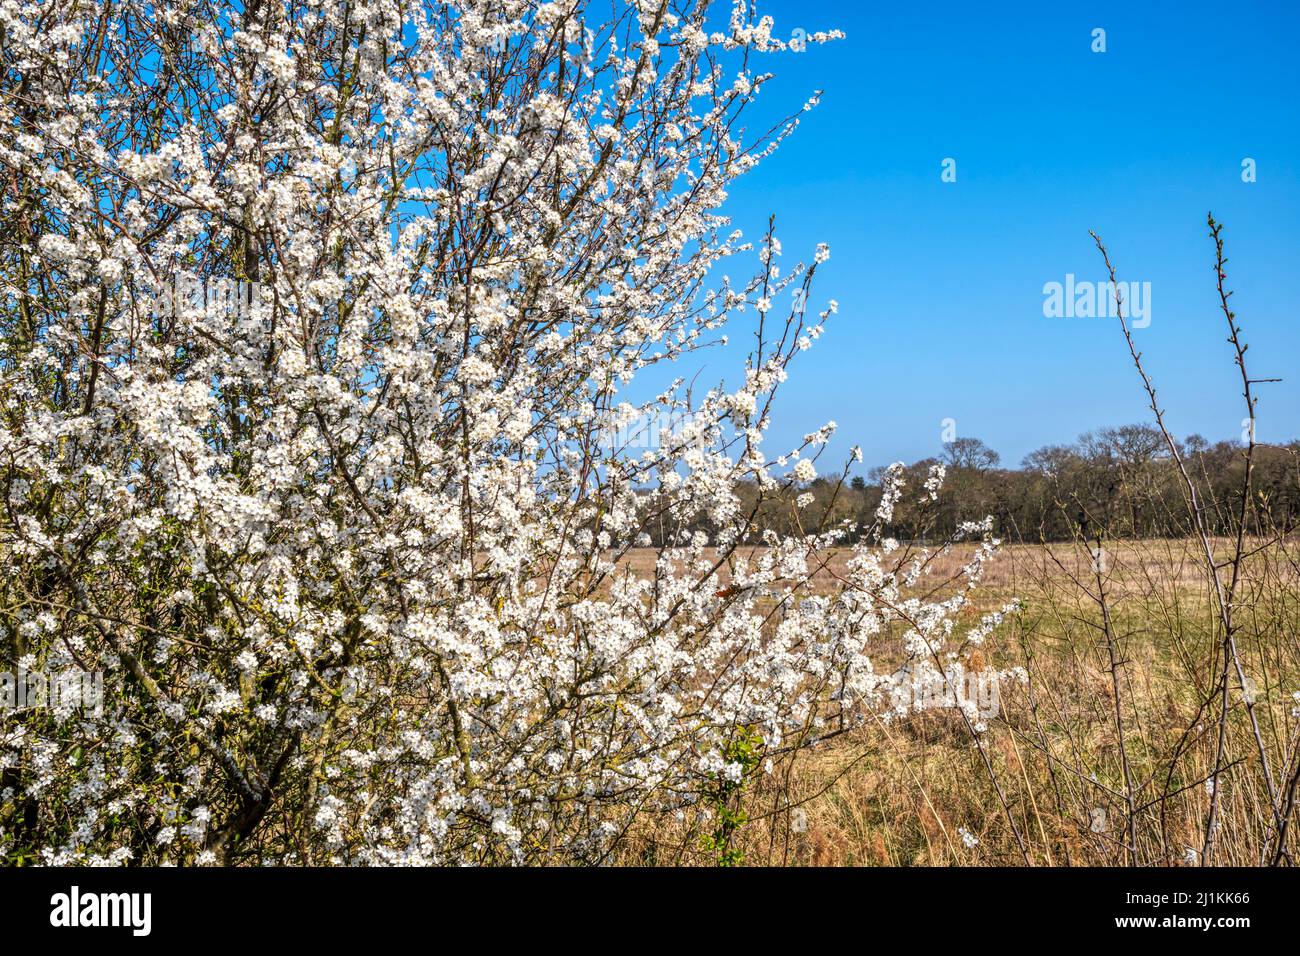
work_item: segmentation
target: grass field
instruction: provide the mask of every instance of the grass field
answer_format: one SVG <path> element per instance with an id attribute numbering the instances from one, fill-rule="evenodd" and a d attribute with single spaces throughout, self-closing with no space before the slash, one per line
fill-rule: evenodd
<path id="1" fill-rule="evenodd" d="M 1121 541 L 1107 547 L 1096 575 L 1093 555 L 1085 545 L 1016 545 L 1002 548 L 965 615 L 971 618 L 1018 598 L 1022 609 L 965 659 L 968 670 L 1024 668 L 1028 681 L 1000 683 L 1000 713 L 975 742 L 957 710 L 936 710 L 889 722 L 871 714 L 864 725 L 759 777 L 744 797 L 746 822 L 736 835 L 746 863 L 810 865 L 968 865 L 1031 862 L 1035 865 L 1192 865 L 1202 852 L 1218 740 L 1222 633 L 1199 539 Z M 1274 783 L 1279 791 L 1295 770 L 1300 679 L 1300 583 L 1296 542 L 1281 541 L 1262 548 L 1244 563 L 1235 639 Z M 1260 755 L 1240 683 L 1233 679 L 1226 713 L 1215 857 L 1220 864 L 1258 865 L 1274 823 Z M 632 843 L 626 862 L 687 862 L 696 856 L 689 832 L 657 827 Z M 819 589 L 831 590 L 849 552 L 838 552 L 814 579 Z M 956 548 L 935 567 L 936 578 L 957 570 L 969 557 L 969 548 Z M 649 573 L 653 551 L 628 558 L 636 573 Z M 878 653 L 887 662 L 897 651 L 882 640 Z"/>

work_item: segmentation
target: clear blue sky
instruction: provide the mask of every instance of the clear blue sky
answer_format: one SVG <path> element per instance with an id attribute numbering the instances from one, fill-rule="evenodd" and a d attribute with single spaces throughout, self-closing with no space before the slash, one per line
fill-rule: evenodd
<path id="1" fill-rule="evenodd" d="M 1300 437 L 1300 311 L 1296 291 L 1300 261 L 1300 3 L 1131 3 L 881 4 L 769 0 L 759 8 L 775 17 L 778 35 L 839 27 L 847 39 L 769 60 L 776 75 L 748 124 L 793 108 L 813 89 L 825 90 L 822 103 L 781 150 L 733 189 L 729 212 L 751 238 L 775 212 L 787 262 L 828 241 L 832 250 L 811 305 L 834 296 L 841 308 L 822 340 L 795 365 L 766 448 L 770 455 L 829 419 L 839 422 L 835 456 L 860 443 L 868 465 L 938 454 L 942 418 L 955 418 L 958 434 L 983 438 L 1012 466 L 1039 445 L 1071 441 L 1084 429 L 1148 420 L 1144 397 L 1114 320 L 1043 317 L 1044 282 L 1105 278 L 1088 230 L 1096 229 L 1107 243 L 1122 278 L 1152 283 L 1151 324 L 1135 333 L 1176 433 L 1235 439 L 1244 413 L 1223 319 L 1217 308 L 1205 218 L 1210 209 L 1226 226 L 1230 277 L 1256 377 L 1284 376 L 1284 384 L 1261 386 L 1258 434 L 1266 442 Z M 711 352 L 701 381 L 734 377 L 734 355 Z M 1257 161 L 1257 183 L 1242 183 L 1241 162 L 1248 156 Z M 1090 51 L 1095 27 L 1106 29 L 1106 53 Z M 945 157 L 957 162 L 957 182 L 940 181 Z"/>

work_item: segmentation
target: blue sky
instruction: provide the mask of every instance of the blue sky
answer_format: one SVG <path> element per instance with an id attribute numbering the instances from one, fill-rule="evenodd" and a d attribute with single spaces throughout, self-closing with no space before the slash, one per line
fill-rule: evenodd
<path id="1" fill-rule="evenodd" d="M 796 108 L 813 88 L 825 90 L 822 102 L 781 150 L 733 188 L 728 212 L 752 238 L 775 212 L 787 260 L 810 256 L 819 240 L 832 246 L 811 306 L 835 297 L 841 306 L 822 340 L 794 366 L 766 448 L 771 455 L 829 419 L 838 422 L 835 457 L 860 443 L 868 465 L 938 454 L 942 419 L 955 418 L 957 434 L 982 438 L 1014 466 L 1034 447 L 1070 441 L 1087 429 L 1149 419 L 1143 394 L 1114 319 L 1043 317 L 1043 285 L 1072 273 L 1081 281 L 1105 278 L 1088 229 L 1104 238 L 1122 279 L 1151 282 L 1151 325 L 1134 332 L 1175 432 L 1217 439 L 1238 437 L 1244 412 L 1223 317 L 1218 311 L 1205 218 L 1210 209 L 1226 226 L 1230 277 L 1254 375 L 1288 380 L 1261 387 L 1257 435 L 1266 442 L 1300 437 L 1300 318 L 1294 286 L 1300 271 L 1300 67 L 1300 5 L 1284 3 L 1044 3 L 896 5 L 768 0 L 759 9 L 775 17 L 778 35 L 839 27 L 848 38 L 798 54 L 773 56 L 763 67 L 777 73 L 747 125 Z M 704 380 L 735 377 L 730 351 L 707 354 Z M 956 159 L 957 182 L 941 182 L 943 159 Z M 1092 30 L 1106 30 L 1106 53 L 1092 53 Z M 1242 160 L 1257 163 L 1257 182 L 1242 183 Z"/>

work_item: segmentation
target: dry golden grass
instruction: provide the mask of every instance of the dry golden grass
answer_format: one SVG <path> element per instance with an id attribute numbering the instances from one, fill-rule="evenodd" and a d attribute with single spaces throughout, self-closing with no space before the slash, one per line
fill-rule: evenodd
<path id="1" fill-rule="evenodd" d="M 757 778 L 744 799 L 748 820 L 736 839 L 747 863 L 781 865 L 947 865 L 1022 864 L 1025 860 L 1007 818 L 1015 821 L 1033 865 L 1184 865 L 1202 848 L 1217 738 L 1217 652 L 1221 637 L 1198 541 L 1171 539 L 1108 544 L 1102 577 L 1120 663 L 1113 682 L 1098 605 L 1083 588 L 1095 589 L 1092 554 L 1080 544 L 1006 546 L 987 573 L 971 616 L 1017 597 L 1024 607 L 993 636 L 967 666 L 1024 667 L 1028 685 L 1002 684 L 1001 713 L 980 737 L 993 777 L 956 711 L 932 711 L 889 723 L 871 716 L 865 725 Z M 1274 779 L 1281 783 L 1292 771 L 1299 731 L 1292 694 L 1300 688 L 1300 583 L 1295 542 L 1280 542 L 1247 562 L 1237 645 L 1246 672 L 1257 685 L 1257 709 Z M 1227 726 L 1228 771 L 1222 775 L 1217 863 L 1258 866 L 1271 831 L 1271 810 L 1258 753 L 1238 691 L 1233 691 Z M 710 862 L 691 830 L 658 822 L 630 844 L 623 862 Z M 1121 733 L 1132 772 L 1135 808 L 1130 850 L 1120 745 Z M 935 566 L 936 575 L 954 574 L 970 555 L 959 547 Z M 848 551 L 836 554 L 816 580 L 829 591 Z M 650 573 L 651 552 L 628 556 L 633 573 Z M 1009 806 L 1005 813 L 993 784 L 994 777 Z M 977 842 L 972 846 L 960 836 L 964 828 Z"/>
<path id="2" fill-rule="evenodd" d="M 1126 572 L 1115 577 L 1116 587 L 1132 589 L 1138 579 L 1172 589 L 1195 589 L 1207 587 L 1201 542 L 1188 538 L 1158 539 L 1118 540 L 1105 544 L 1105 567 Z M 1059 586 L 1070 584 L 1067 572 L 1080 576 L 1091 576 L 1093 557 L 1086 548 L 1068 542 L 1047 544 L 1002 544 L 996 560 L 987 568 L 977 597 L 990 606 L 1002 604 L 1008 595 L 1017 595 L 1017 588 L 1050 575 Z M 934 558 L 931 578 L 954 578 L 972 557 L 974 544 L 958 544 Z M 826 562 L 815 570 L 812 579 L 815 588 L 826 593 L 833 589 L 853 551 L 848 548 L 832 549 Z M 652 576 L 658 553 L 654 548 L 633 548 L 620 563 L 633 574 Z M 1232 543 L 1226 539 L 1214 540 L 1217 560 L 1229 555 Z M 741 547 L 736 554 L 747 559 L 764 551 L 761 547 Z M 1294 566 L 1286 569 L 1291 584 L 1300 584 L 1300 574 Z M 719 573 L 724 583 L 731 579 L 725 563 Z M 716 549 L 704 549 L 706 558 L 716 560 Z M 1267 542 L 1257 541 L 1254 546 L 1263 547 Z"/>

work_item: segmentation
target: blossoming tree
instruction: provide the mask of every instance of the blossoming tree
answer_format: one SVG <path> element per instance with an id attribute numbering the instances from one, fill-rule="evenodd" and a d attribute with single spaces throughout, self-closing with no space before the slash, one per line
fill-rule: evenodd
<path id="1" fill-rule="evenodd" d="M 771 232 L 751 248 L 721 214 L 728 187 L 794 130 L 797 117 L 752 136 L 739 123 L 785 45 L 743 1 L 720 11 L 704 0 L 397 2 L 393 0 L 178 0 L 3 0 L 0 236 L 0 648 L 7 668 L 104 671 L 104 706 L 36 708 L 0 715 L 0 854 L 11 862 L 404 863 L 606 861 L 636 825 L 670 814 L 725 857 L 725 804 L 795 753 L 876 713 L 907 709 L 868 656 L 873 638 L 901 634 L 917 671 L 942 675 L 955 646 L 984 638 L 999 616 L 965 628 L 954 623 L 993 545 L 988 539 L 960 581 L 915 595 L 933 555 L 883 539 L 902 479 L 895 470 L 874 527 L 825 591 L 809 583 L 847 529 L 817 526 L 789 539 L 763 533 L 735 489 L 745 479 L 769 497 L 811 479 L 831 425 L 769 459 L 761 449 L 774 398 L 792 362 L 835 309 L 805 311 L 818 263 L 779 268 L 780 244 Z M 639 405 L 627 401 L 633 376 L 718 340 L 729 323 L 754 341 L 739 383 L 700 394 L 678 385 Z M 681 412 L 685 423 L 655 447 L 630 449 L 607 437 L 638 417 Z M 625 558 L 657 532 L 652 570 L 638 574 Z M 722 270 L 732 258 L 751 258 L 754 277 L 732 282 Z"/>

